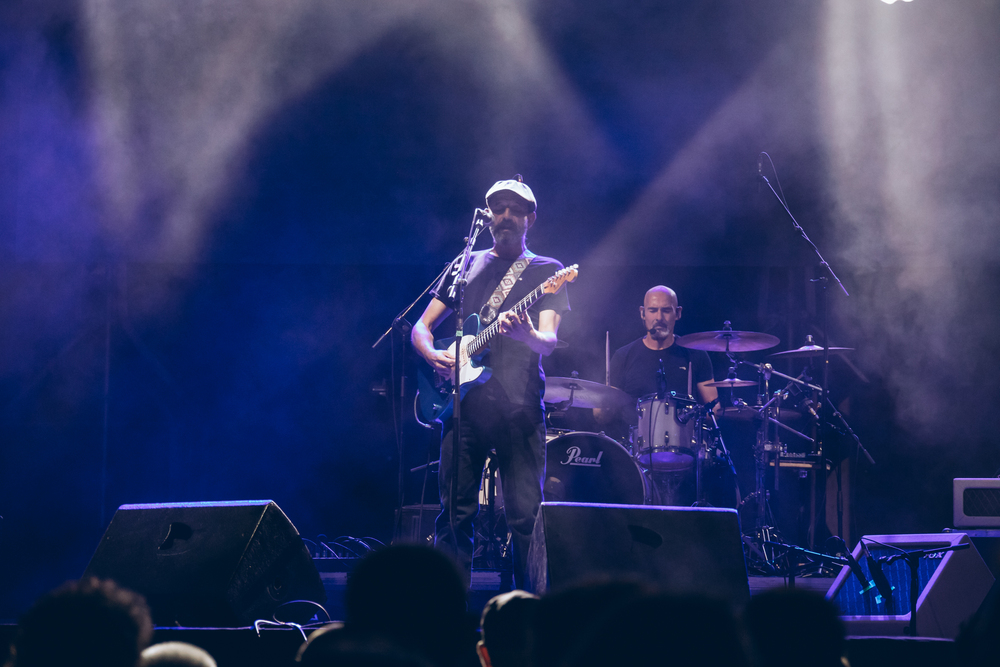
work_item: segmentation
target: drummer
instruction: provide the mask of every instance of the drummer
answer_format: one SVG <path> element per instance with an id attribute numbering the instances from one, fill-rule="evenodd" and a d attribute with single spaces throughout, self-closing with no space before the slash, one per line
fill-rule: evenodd
<path id="1" fill-rule="evenodd" d="M 667 394 L 673 392 L 682 397 L 690 396 L 706 404 L 718 399 L 718 390 L 707 384 L 714 380 L 711 360 L 705 351 L 685 349 L 675 344 L 674 326 L 683 314 L 676 293 L 666 286 L 657 285 L 646 292 L 640 314 L 646 330 L 646 335 L 615 351 L 610 364 L 610 383 L 636 399 L 663 391 Z M 594 408 L 595 419 L 602 424 L 609 424 L 622 418 L 634 425 L 636 416 L 626 411 Z"/>

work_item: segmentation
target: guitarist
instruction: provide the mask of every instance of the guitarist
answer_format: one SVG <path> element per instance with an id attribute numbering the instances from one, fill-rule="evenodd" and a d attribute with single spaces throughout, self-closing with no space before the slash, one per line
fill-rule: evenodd
<path id="1" fill-rule="evenodd" d="M 509 309 L 564 266 L 558 260 L 532 254 L 526 247 L 526 233 L 536 220 L 536 198 L 518 174 L 515 179 L 496 182 L 485 195 L 492 218 L 488 226 L 494 241 L 492 249 L 472 252 L 462 308 L 467 315 L 478 312 L 486 324 L 497 319 L 500 335 L 492 340 L 484 364 L 492 369 L 492 376 L 483 384 L 473 387 L 462 400 L 462 433 L 456 445 L 451 418 L 443 423 L 439 473 L 439 493 L 443 510 L 435 522 L 435 544 L 456 556 L 468 579 L 471 575 L 475 518 L 479 510 L 479 488 L 487 455 L 495 449 L 504 495 L 504 512 L 512 535 L 515 585 L 527 589 L 526 568 L 528 547 L 541 500 L 545 461 L 545 428 L 542 398 L 545 381 L 540 358 L 553 352 L 561 318 L 569 309 L 566 288 L 543 296 L 520 317 Z M 454 358 L 450 351 L 435 349 L 433 331 L 457 308 L 451 288 L 456 275 L 449 271 L 431 293 L 433 298 L 412 330 L 412 345 L 442 377 L 451 377 Z M 524 268 L 502 302 L 496 306 L 497 287 L 515 264 Z M 452 536 L 450 516 L 452 474 L 457 478 L 453 525 L 457 534 Z M 458 470 L 452 471 L 453 447 L 458 446 Z"/>

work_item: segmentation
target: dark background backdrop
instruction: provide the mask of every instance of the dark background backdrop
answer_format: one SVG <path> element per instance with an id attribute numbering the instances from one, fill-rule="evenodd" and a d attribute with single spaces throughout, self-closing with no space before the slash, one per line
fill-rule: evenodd
<path id="1" fill-rule="evenodd" d="M 998 402 L 1000 159 L 1000 3 L 921 0 L 887 6 L 878 0 L 653 2 L 467 1 L 396 3 L 292 1 L 80 2 L 7 2 L 0 10 L 0 585 L 0 618 L 13 618 L 39 593 L 82 572 L 115 508 L 121 503 L 273 498 L 306 537 L 348 535 L 391 539 L 399 465 L 393 415 L 402 413 L 407 468 L 435 455 L 435 439 L 390 402 L 403 360 L 399 337 L 371 347 L 393 318 L 459 250 L 473 212 L 492 182 L 521 172 L 539 199 L 538 222 L 528 236 L 532 250 L 582 267 L 560 335 L 568 344 L 545 361 L 546 373 L 603 380 L 605 331 L 617 348 L 643 333 L 636 312 L 646 288 L 662 282 L 677 289 L 685 310 L 678 333 L 733 327 L 777 334 L 784 350 L 819 332 L 816 258 L 757 174 L 758 152 L 768 150 L 764 170 L 851 292 L 829 291 L 831 344 L 855 347 L 855 371 L 834 360 L 835 394 L 878 465 L 853 472 L 851 534 L 939 530 L 951 523 L 951 478 L 994 476 L 1000 464 L 993 413 Z M 417 503 L 421 477 L 405 474 L 407 502 Z"/>

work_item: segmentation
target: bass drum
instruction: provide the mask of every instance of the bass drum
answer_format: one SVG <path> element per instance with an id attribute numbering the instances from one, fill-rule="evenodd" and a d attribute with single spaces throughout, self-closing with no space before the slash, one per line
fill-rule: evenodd
<path id="1" fill-rule="evenodd" d="M 547 502 L 573 502 L 641 505 L 646 504 L 655 504 L 654 492 L 649 482 L 627 450 L 614 440 L 602 434 L 586 432 L 565 432 L 548 441 L 546 451 L 546 472 L 542 498 Z"/>

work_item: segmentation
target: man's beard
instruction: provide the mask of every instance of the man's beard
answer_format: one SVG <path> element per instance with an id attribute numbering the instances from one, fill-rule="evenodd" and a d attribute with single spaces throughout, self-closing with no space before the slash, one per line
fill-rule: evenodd
<path id="1" fill-rule="evenodd" d="M 660 341 L 668 339 L 672 333 L 672 331 L 666 327 L 654 327 L 647 330 L 650 337 L 656 340 Z"/>
<path id="2" fill-rule="evenodd" d="M 495 243 L 504 245 L 518 242 L 523 235 L 519 231 L 515 225 L 510 223 L 502 223 L 491 230 Z"/>

